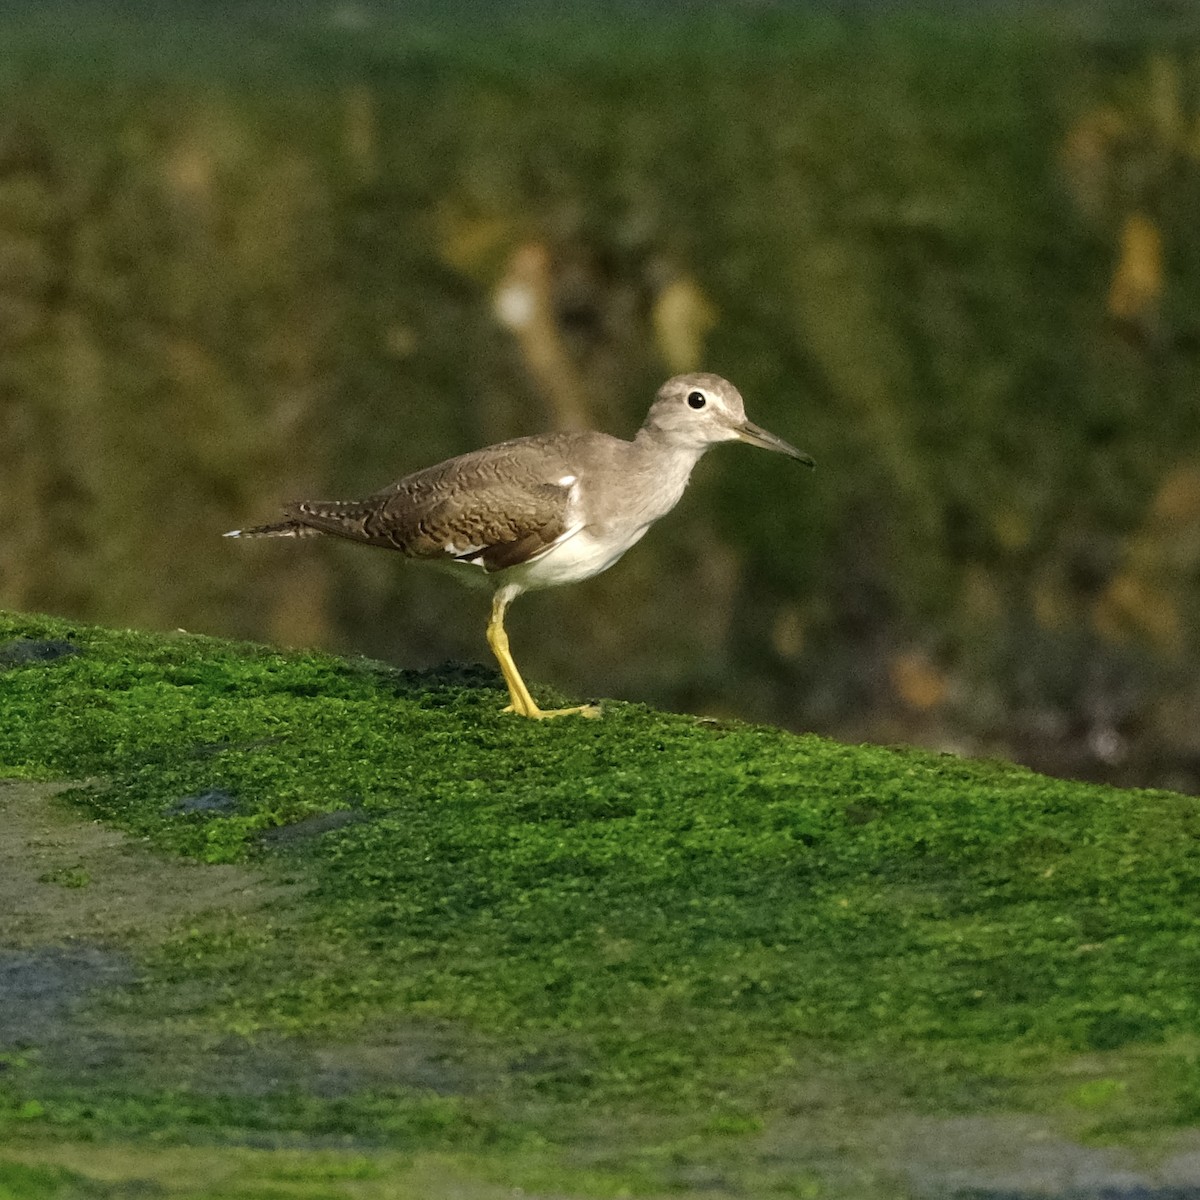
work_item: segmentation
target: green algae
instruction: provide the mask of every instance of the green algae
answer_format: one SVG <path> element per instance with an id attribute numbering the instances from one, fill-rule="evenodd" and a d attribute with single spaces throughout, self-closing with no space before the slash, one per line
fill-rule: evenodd
<path id="1" fill-rule="evenodd" d="M 312 1095 L 302 1077 L 293 1091 L 188 1090 L 183 1079 L 109 1078 L 103 1094 L 63 1082 L 33 1063 L 0 1074 L 0 1128 L 123 1131 L 352 1137 L 387 1146 L 492 1148 L 503 1158 L 616 1121 L 625 1147 L 601 1173 L 615 1188 L 649 1160 L 642 1182 L 679 1186 L 671 1163 L 726 1159 L 796 1114 L 796 1092 L 817 1087 L 820 1112 L 982 1113 L 1021 1108 L 1051 1114 L 1066 1130 L 1099 1138 L 1167 1131 L 1200 1118 L 1200 936 L 1193 917 L 1200 884 L 1200 802 L 1172 793 L 1107 789 L 1041 777 L 1009 765 L 720 724 L 608 702 L 601 721 L 525 722 L 502 713 L 503 686 L 491 670 L 458 667 L 427 673 L 192 636 L 113 632 L 44 618 L 2 617 L 0 638 L 69 641 L 80 652 L 0 671 L 0 760 L 7 775 L 85 779 L 64 801 L 165 851 L 209 863 L 239 862 L 303 885 L 278 909 L 180 929 L 142 954 L 145 975 L 117 1009 L 177 1032 L 184 1061 L 189 1038 L 279 1038 L 347 1045 L 407 1021 L 442 1030 L 438 1085 L 389 1088 L 364 1075 L 345 1095 Z M 180 803 L 214 793 L 220 805 Z"/>

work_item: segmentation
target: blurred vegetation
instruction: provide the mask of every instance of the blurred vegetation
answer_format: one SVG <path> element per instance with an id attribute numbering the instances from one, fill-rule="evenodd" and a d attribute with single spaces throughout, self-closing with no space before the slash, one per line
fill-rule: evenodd
<path id="1" fill-rule="evenodd" d="M 755 419 L 816 455 L 816 477 L 740 448 L 714 453 L 679 510 L 616 570 L 582 586 L 524 600 L 514 613 L 514 649 L 528 673 L 582 696 L 613 695 L 857 736 L 1008 753 L 1047 768 L 1113 779 L 1200 788 L 1200 316 L 1200 29 L 1181 8 L 943 16 L 722 8 L 680 18 L 614 7 L 601 16 L 402 14 L 377 4 L 115 14 L 74 6 L 0 9 L 0 604 L 136 625 L 191 628 L 366 652 L 412 666 L 485 656 L 480 600 L 389 557 L 338 545 L 230 546 L 221 530 L 272 516 L 282 498 L 356 496 L 441 457 L 507 436 L 581 424 L 631 434 L 665 375 L 698 364 L 736 380 Z"/>

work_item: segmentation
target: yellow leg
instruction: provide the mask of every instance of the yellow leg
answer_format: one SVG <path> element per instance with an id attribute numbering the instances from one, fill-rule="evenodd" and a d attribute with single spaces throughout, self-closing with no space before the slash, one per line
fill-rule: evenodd
<path id="1" fill-rule="evenodd" d="M 597 706 L 587 705 L 554 710 L 541 710 L 532 697 L 520 674 L 510 651 L 508 639 L 504 624 L 504 614 L 512 597 L 502 589 L 495 594 L 487 630 L 489 645 L 498 662 L 510 693 L 511 703 L 504 711 L 510 711 L 529 718 L 540 719 L 576 714 L 588 717 L 598 717 L 601 713 Z"/>

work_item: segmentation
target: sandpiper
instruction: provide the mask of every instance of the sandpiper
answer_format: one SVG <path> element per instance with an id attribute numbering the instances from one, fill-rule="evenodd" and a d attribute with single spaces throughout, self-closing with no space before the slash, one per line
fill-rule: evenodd
<path id="1" fill-rule="evenodd" d="M 545 711 L 534 702 L 510 652 L 503 619 L 510 602 L 523 592 L 587 579 L 609 568 L 679 502 L 696 462 L 713 444 L 736 440 L 790 456 L 811 467 L 813 458 L 748 420 L 738 388 L 716 374 L 694 373 L 673 377 L 660 388 L 641 428 L 631 442 L 599 432 L 562 432 L 519 438 L 462 455 L 414 473 L 361 501 L 297 501 L 284 505 L 284 520 L 226 533 L 238 538 L 333 536 L 401 552 L 405 557 L 448 565 L 466 581 L 494 589 L 487 638 L 508 687 L 511 704 L 505 709 L 529 718 L 600 714 L 594 704 Z"/>

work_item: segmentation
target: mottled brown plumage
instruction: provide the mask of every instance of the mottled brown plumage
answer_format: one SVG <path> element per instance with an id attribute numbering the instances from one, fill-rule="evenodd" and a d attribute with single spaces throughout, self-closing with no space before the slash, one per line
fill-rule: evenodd
<path id="1" fill-rule="evenodd" d="M 534 435 L 456 457 L 411 475 L 361 501 L 300 501 L 284 505 L 287 520 L 241 531 L 241 537 L 296 537 L 322 533 L 397 551 L 413 559 L 477 562 L 490 572 L 512 567 L 535 557 L 565 533 L 572 486 L 558 481 L 575 478 L 567 464 L 591 443 L 612 440 L 601 434 Z"/>

